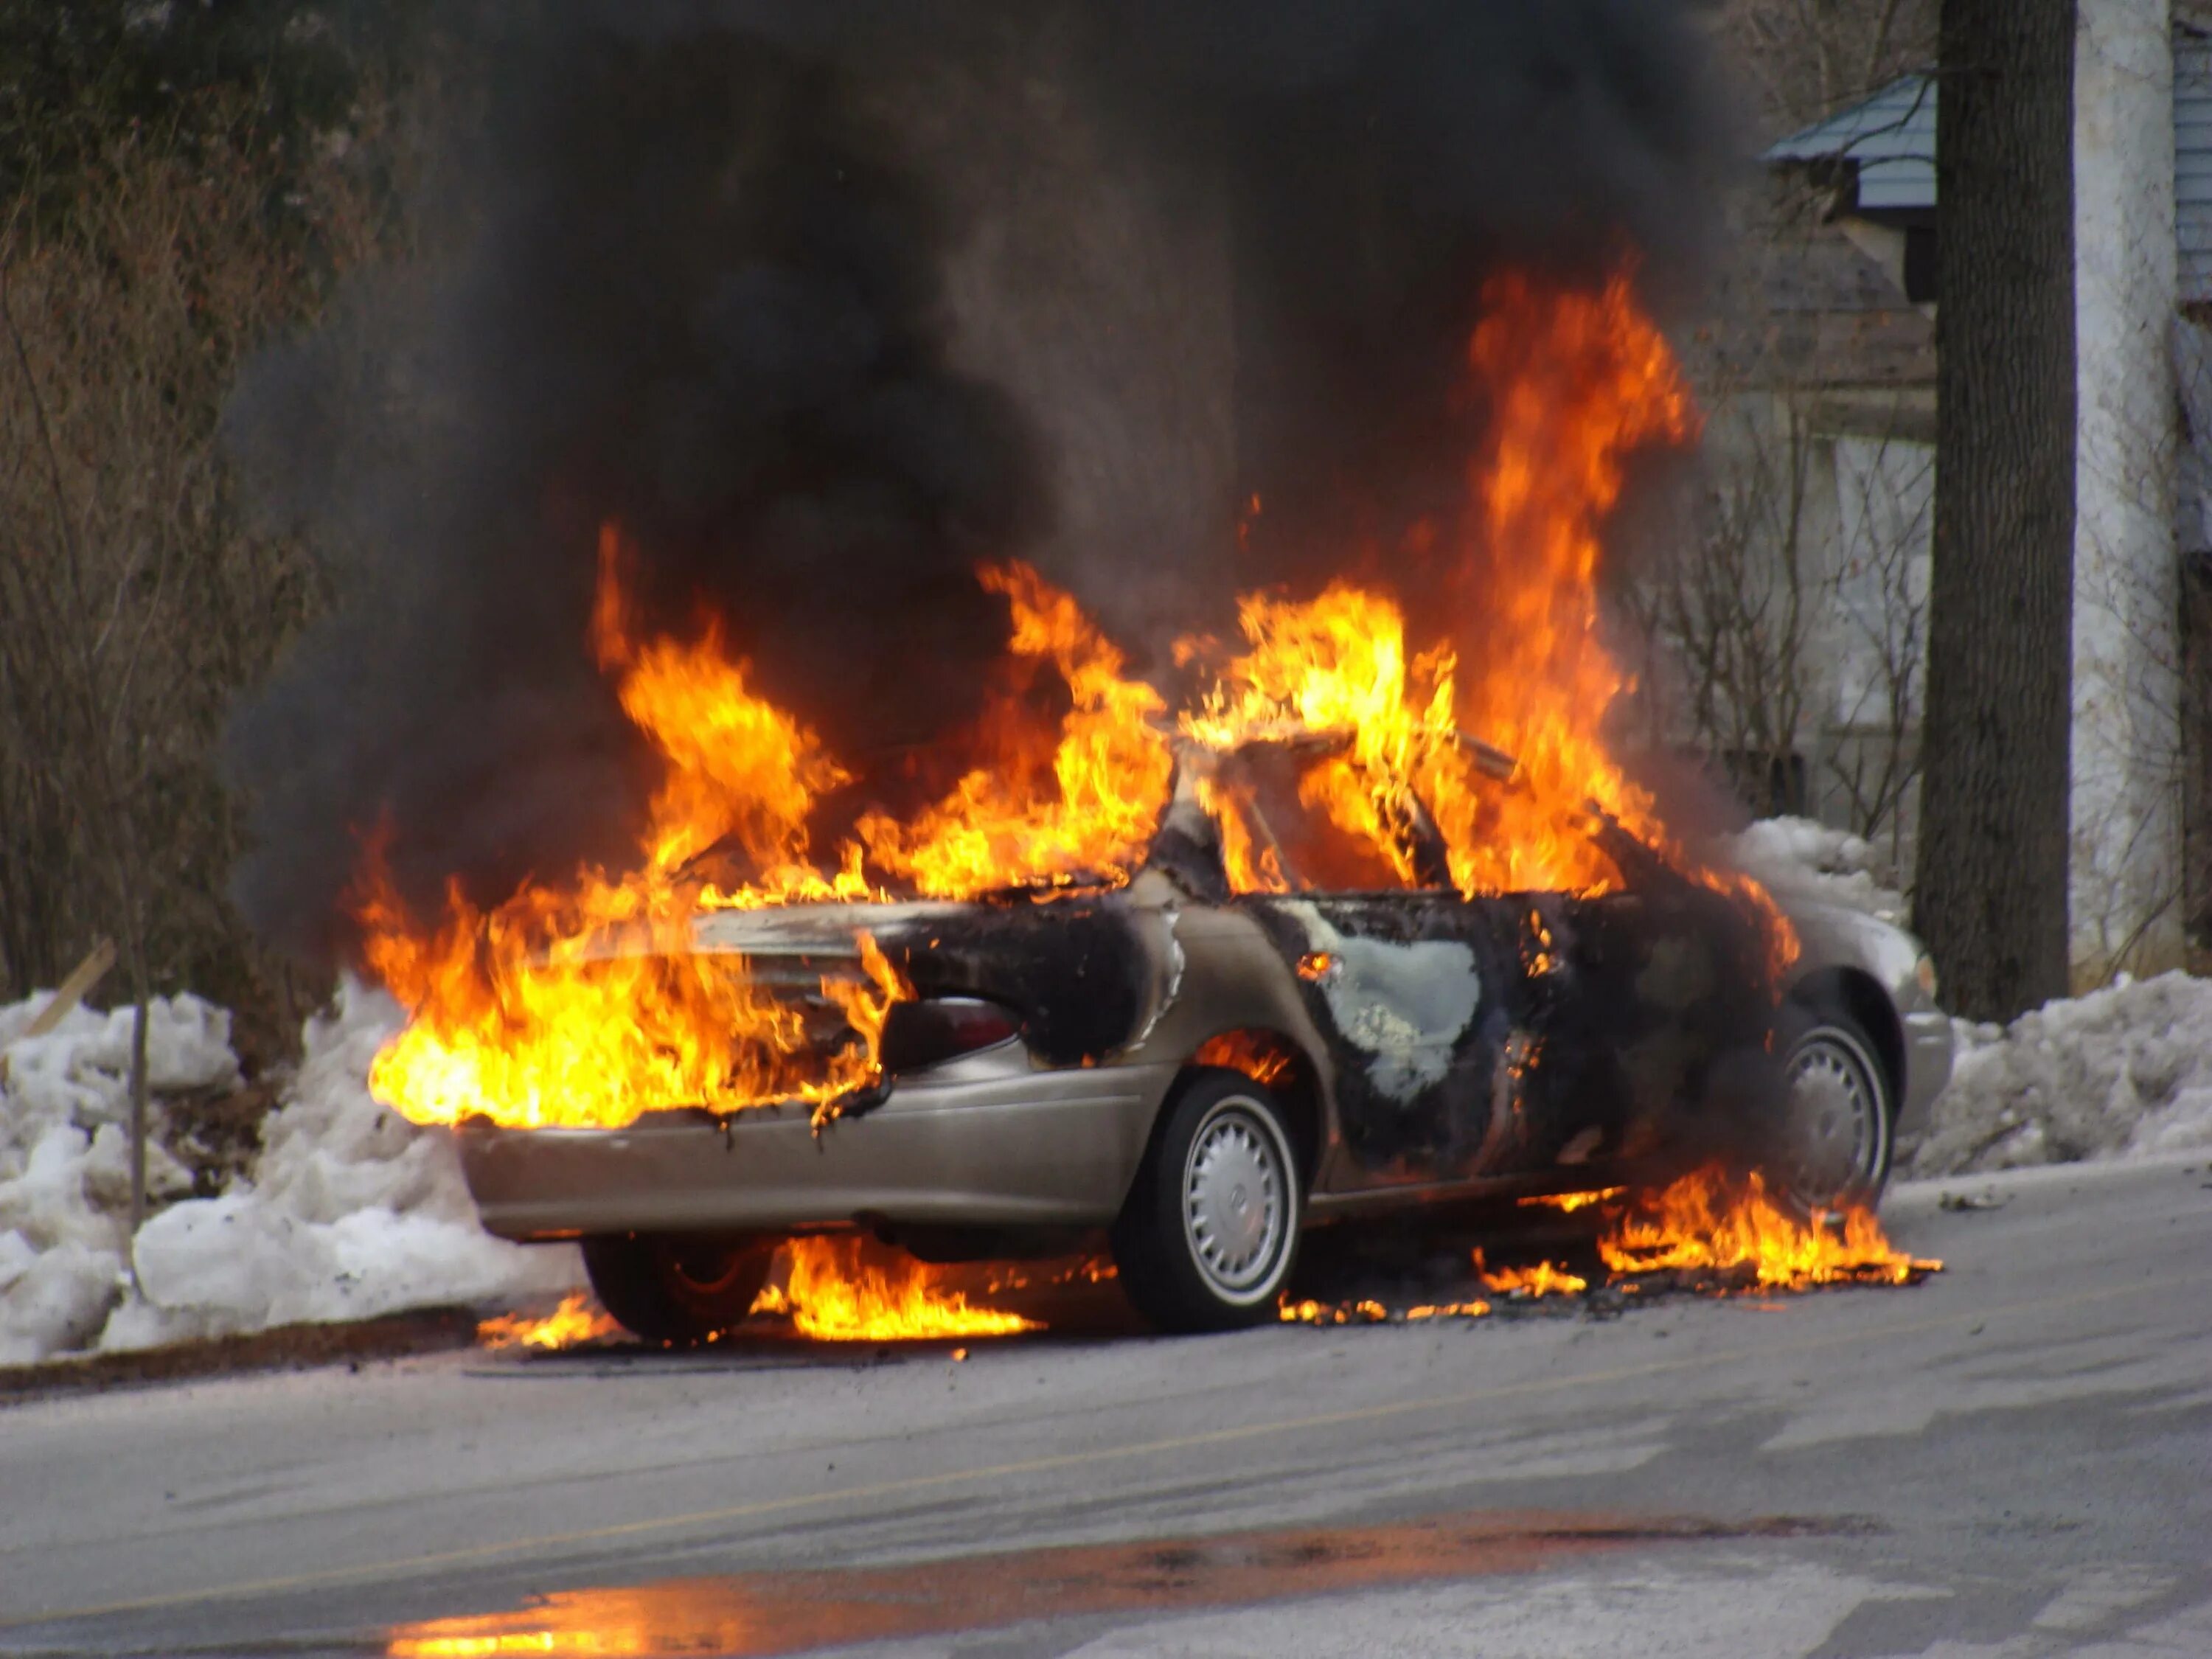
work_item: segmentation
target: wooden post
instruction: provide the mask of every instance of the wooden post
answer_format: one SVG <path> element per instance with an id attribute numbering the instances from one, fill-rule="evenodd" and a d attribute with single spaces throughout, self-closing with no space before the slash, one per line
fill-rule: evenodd
<path id="1" fill-rule="evenodd" d="M 77 1006 L 115 963 L 118 952 L 112 939 L 102 939 L 66 977 L 48 1003 L 34 1016 L 21 1035 L 26 1037 L 37 1037 L 49 1033 Z"/>
<path id="2" fill-rule="evenodd" d="M 33 1017 L 20 1035 L 23 1039 L 41 1036 L 52 1030 L 82 999 L 117 959 L 113 941 L 103 938 L 64 980 L 48 1003 Z M 0 1084 L 4 1084 L 7 1077 L 7 1056 L 0 1054 Z"/>
<path id="3" fill-rule="evenodd" d="M 131 1176 L 130 1243 L 126 1255 L 131 1288 L 134 1296 L 139 1293 L 135 1243 L 146 1215 L 146 1149 L 149 1109 L 149 1085 L 147 1057 L 149 1005 L 142 986 L 135 1007 L 131 1054 Z"/>

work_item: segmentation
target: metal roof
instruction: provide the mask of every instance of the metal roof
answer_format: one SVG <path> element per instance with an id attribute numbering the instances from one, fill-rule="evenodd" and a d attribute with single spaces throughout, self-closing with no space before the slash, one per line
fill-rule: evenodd
<path id="1" fill-rule="evenodd" d="M 1774 144 L 1762 156 L 1767 161 L 1848 161 L 1856 163 L 1859 212 L 1929 210 L 1936 205 L 1936 100 L 1934 76 L 1920 73 L 1899 78 L 1867 100 Z"/>

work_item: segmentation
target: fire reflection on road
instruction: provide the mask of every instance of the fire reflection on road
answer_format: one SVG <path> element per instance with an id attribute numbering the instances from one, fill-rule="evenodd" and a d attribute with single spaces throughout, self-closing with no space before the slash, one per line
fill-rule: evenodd
<path id="1" fill-rule="evenodd" d="M 1712 1540 L 1817 1532 L 1818 1523 L 1770 1519 L 1736 1523 L 1575 1511 L 1512 1511 L 1357 1528 L 1256 1532 L 1127 1544 L 1040 1549 L 889 1567 L 760 1572 L 556 1592 L 514 1612 L 422 1621 L 392 1630 L 386 1659 L 483 1659 L 518 1654 L 579 1659 L 676 1653 L 764 1656 L 850 1643 L 1007 1626 L 1033 1620 L 1139 1611 L 1153 1614 L 1400 1583 L 1528 1571 L 1595 1553 Z"/>

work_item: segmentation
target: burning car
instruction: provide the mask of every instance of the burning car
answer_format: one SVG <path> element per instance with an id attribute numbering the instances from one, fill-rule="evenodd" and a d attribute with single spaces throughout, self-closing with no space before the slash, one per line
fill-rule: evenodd
<path id="1" fill-rule="evenodd" d="M 693 924 L 695 965 L 725 963 L 796 1011 L 824 1058 L 861 1044 L 872 981 L 897 987 L 875 1033 L 872 1080 L 830 1103 L 653 1112 L 619 1127 L 501 1128 L 480 1117 L 462 1123 L 462 1159 L 487 1227 L 514 1240 L 580 1238 L 595 1291 L 618 1320 L 649 1340 L 695 1340 L 743 1320 L 761 1291 L 775 1245 L 797 1232 L 864 1229 L 933 1262 L 1051 1254 L 1104 1228 L 1130 1300 L 1161 1328 L 1201 1331 L 1273 1318 L 1305 1227 L 1450 1199 L 1656 1182 L 1729 1145 L 1761 1163 L 1768 1186 L 1804 1212 L 1870 1206 L 1950 1071 L 1949 1037 L 1921 951 L 1906 933 L 1863 915 L 1804 908 L 1788 918 L 1674 870 L 1599 813 L 1583 826 L 1635 879 L 1613 893 L 1464 895 L 1448 881 L 1445 850 L 1423 804 L 1410 796 L 1397 831 L 1413 884 L 1360 866 L 1360 848 L 1297 795 L 1323 744 L 1301 738 L 1214 751 L 1179 744 L 1173 794 L 1142 865 L 1126 883 L 1067 878 L 959 902 L 820 903 L 708 911 Z M 1229 860 L 1255 836 L 1264 846 L 1275 890 L 1237 891 Z M 1771 988 L 1777 936 L 1795 939 L 1778 1008 Z"/>
<path id="2" fill-rule="evenodd" d="M 1240 646 L 1198 632 L 1174 641 L 1176 702 L 1129 662 L 1074 596 L 1012 559 L 977 567 L 978 584 L 1007 605 L 1007 641 L 978 715 L 921 758 L 937 769 L 901 799 L 881 759 L 838 755 L 799 711 L 773 701 L 710 607 L 684 630 L 652 617 L 627 579 L 637 551 L 618 520 L 603 521 L 588 649 L 661 768 L 628 867 L 530 879 L 487 909 L 453 880 L 434 916 L 404 891 L 370 835 L 352 900 L 363 963 L 408 1014 L 369 1072 L 375 1095 L 416 1122 L 453 1125 L 486 1225 L 515 1240 L 579 1239 L 606 1309 L 644 1337 L 686 1341 L 728 1328 L 753 1310 L 779 1242 L 883 1237 L 927 1262 L 1054 1253 L 1104 1230 L 1128 1297 L 1163 1328 L 1212 1328 L 1272 1317 L 1306 1227 L 1468 1196 L 1635 1186 L 1726 1158 L 1796 1212 L 1868 1221 L 1896 1149 L 1918 1133 L 1950 1063 L 1929 964 L 1907 935 L 1863 916 L 1795 908 L 1686 846 L 1607 744 L 1607 715 L 1628 682 L 1597 628 L 1601 534 L 1638 447 L 1684 441 L 1695 427 L 1686 388 L 1626 274 L 1593 289 L 1503 277 L 1487 286 L 1468 363 L 1498 411 L 1468 467 L 1467 511 L 1409 542 L 1395 568 L 1239 594 Z"/>

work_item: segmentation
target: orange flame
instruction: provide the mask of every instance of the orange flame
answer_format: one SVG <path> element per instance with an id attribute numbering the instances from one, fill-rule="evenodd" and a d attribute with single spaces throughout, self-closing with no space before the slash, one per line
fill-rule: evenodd
<path id="1" fill-rule="evenodd" d="M 1382 1323 L 1393 1317 L 1389 1308 L 1378 1300 L 1364 1299 L 1342 1304 L 1328 1304 L 1312 1299 L 1293 1300 L 1286 1298 L 1279 1304 L 1278 1316 L 1280 1322 L 1332 1326 Z M 1411 1306 L 1400 1316 L 1408 1322 L 1447 1318 L 1476 1319 L 1488 1316 L 1492 1310 L 1490 1303 L 1478 1299 L 1463 1302 Z"/>
<path id="2" fill-rule="evenodd" d="M 1297 1062 L 1297 1053 L 1281 1039 L 1270 1033 L 1241 1030 L 1216 1035 L 1202 1044 L 1193 1057 L 1194 1066 L 1222 1067 L 1240 1072 L 1262 1085 L 1273 1085 L 1291 1072 Z"/>
<path id="3" fill-rule="evenodd" d="M 1502 1294 L 1516 1294 L 1530 1297 L 1578 1294 L 1588 1288 L 1588 1280 L 1549 1262 L 1539 1262 L 1531 1267 L 1517 1268 L 1487 1268 L 1481 1249 L 1475 1250 L 1472 1264 L 1487 1288 Z"/>
<path id="4" fill-rule="evenodd" d="M 552 1314 L 537 1318 L 518 1314 L 499 1316 L 480 1322 L 476 1334 L 478 1345 L 495 1350 L 523 1347 L 551 1350 L 569 1348 L 621 1334 L 621 1327 L 583 1291 L 568 1294 Z"/>
<path id="5" fill-rule="evenodd" d="M 1625 1187 L 1616 1186 L 1587 1191 L 1527 1196 L 1517 1200 L 1516 1203 L 1523 1207 L 1551 1207 L 1568 1214 L 1617 1197 L 1627 1190 Z"/>
<path id="6" fill-rule="evenodd" d="M 1125 678 L 1125 658 L 1072 599 L 1021 563 L 985 567 L 979 575 L 985 587 L 1009 599 L 1014 625 L 1009 652 L 1026 673 L 1049 663 L 1064 681 L 1072 705 L 1054 733 L 1018 717 L 1010 701 L 987 724 L 988 754 L 940 801 L 908 825 L 877 813 L 862 818 L 859 831 L 874 863 L 931 896 L 963 896 L 1022 882 L 1127 878 L 1147 846 L 1168 791 L 1174 760 L 1164 734 L 1151 723 L 1166 707 L 1153 687 Z"/>
<path id="7" fill-rule="evenodd" d="M 1013 1313 L 978 1306 L 949 1284 L 950 1272 L 902 1256 L 884 1257 L 860 1237 L 806 1236 L 787 1240 L 781 1253 L 786 1273 L 782 1289 L 771 1283 L 754 1305 L 754 1314 L 787 1315 L 800 1334 L 820 1340 L 850 1341 L 932 1339 L 1011 1334 L 1041 1328 L 1037 1322 Z"/>
<path id="8" fill-rule="evenodd" d="M 1727 1295 L 1741 1290 L 1805 1291 L 1832 1285 L 1906 1285 L 1942 1270 L 1942 1263 L 1895 1249 L 1873 1213 L 1863 1208 L 1803 1219 L 1777 1205 L 1756 1172 L 1738 1179 L 1712 1166 L 1692 1172 L 1657 1191 L 1635 1194 L 1613 1212 L 1597 1248 L 1612 1287 L 1634 1292 L 1643 1274 L 1686 1273 L 1703 1293 Z M 1491 1291 L 1529 1299 L 1583 1294 L 1589 1280 L 1558 1264 L 1542 1261 L 1523 1268 L 1491 1268 L 1479 1248 L 1472 1255 L 1472 1268 Z M 1370 1299 L 1339 1304 L 1285 1298 L 1278 1310 L 1283 1322 L 1323 1325 L 1382 1322 L 1393 1316 L 1386 1304 Z M 1629 1189 L 1617 1187 L 1589 1192 L 1525 1198 L 1518 1202 L 1571 1211 L 1620 1199 Z M 1489 1311 L 1487 1303 L 1407 1309 L 1405 1319 Z"/>
<path id="9" fill-rule="evenodd" d="M 907 992 L 872 941 L 823 981 L 813 1015 L 757 982 L 740 957 L 695 953 L 691 926 L 702 908 L 884 897 L 891 888 L 956 898 L 1021 884 L 1127 880 L 1142 857 L 1174 776 L 1167 705 L 1073 599 L 1018 562 L 986 566 L 979 580 L 1009 602 L 1008 684 L 972 732 L 969 769 L 944 798 L 908 819 L 865 813 L 851 842 L 817 854 L 809 822 L 823 793 L 860 783 L 802 720 L 760 696 L 715 617 L 682 637 L 644 631 L 623 580 L 629 550 L 613 525 L 603 529 L 588 648 L 663 763 L 629 872 L 586 868 L 480 908 L 454 887 L 435 920 L 409 915 L 371 838 L 356 891 L 367 964 L 408 1010 L 408 1024 L 374 1060 L 371 1089 L 416 1122 L 449 1122 L 478 1113 L 505 1127 L 619 1126 L 654 1108 L 702 1106 L 721 1114 L 772 1101 L 811 1103 L 821 1115 L 878 1079 L 874 1048 L 888 1005 Z M 1400 599 L 1380 586 L 1335 582 L 1313 599 L 1249 594 L 1240 606 L 1245 647 L 1178 721 L 1185 744 L 1218 759 L 1242 744 L 1275 738 L 1306 745 L 1300 794 L 1405 883 L 1423 878 L 1406 831 L 1429 814 L 1460 889 L 1604 890 L 1621 879 L 1587 829 L 1591 805 L 1674 859 L 1651 805 L 1606 751 L 1601 728 L 1623 678 L 1597 634 L 1599 533 L 1620 497 L 1630 452 L 1689 437 L 1697 422 L 1679 369 L 1624 276 L 1589 292 L 1505 276 L 1488 286 L 1468 366 L 1492 419 L 1468 471 L 1468 507 L 1449 533 L 1427 529 L 1407 555 L 1443 565 L 1477 616 L 1437 617 L 1437 637 L 1415 649 Z M 1230 768 L 1195 781 L 1222 813 L 1232 878 L 1243 889 L 1286 886 L 1292 876 Z M 1066 713 L 1047 720 L 1024 693 L 1058 678 Z M 1518 758 L 1510 777 L 1465 732 L 1505 744 Z M 843 1031 L 824 1037 L 822 1010 L 842 1013 Z M 1764 898 L 1731 877 L 1708 876 L 1715 886 Z"/>
<path id="10" fill-rule="evenodd" d="M 1597 592 L 1601 528 L 1624 489 L 1626 458 L 1643 447 L 1689 441 L 1698 422 L 1679 364 L 1622 273 L 1595 292 L 1547 289 L 1518 275 L 1491 283 L 1469 349 L 1469 368 L 1494 410 L 1486 446 L 1469 465 L 1468 510 L 1449 550 L 1455 588 L 1482 617 L 1452 617 L 1424 649 L 1409 645 L 1402 606 L 1387 592 L 1338 580 L 1308 601 L 1255 593 L 1239 603 L 1245 650 L 1179 724 L 1184 737 L 1215 750 L 1325 735 L 1338 746 L 1307 766 L 1299 796 L 1346 836 L 1379 853 L 1401 884 L 1419 878 L 1407 832 L 1420 801 L 1445 849 L 1451 884 L 1468 894 L 1544 890 L 1595 894 L 1620 885 L 1621 874 L 1590 830 L 1597 812 L 1709 884 L 1748 902 L 1768 933 L 1777 971 L 1796 957 L 1795 934 L 1763 893 L 1733 873 L 1698 869 L 1666 834 L 1650 793 L 1629 780 L 1606 747 L 1602 724 L 1626 678 L 1601 640 Z M 1265 823 L 1231 783 L 1209 779 L 1200 797 L 1221 818 L 1232 887 L 1247 891 L 1281 890 L 1289 884 Z M 1433 561 L 1437 532 L 1424 526 L 1407 556 Z M 1178 646 L 1181 660 L 1203 659 L 1207 643 L 1193 638 Z M 1482 643 L 1463 660 L 1454 637 Z"/>
<path id="11" fill-rule="evenodd" d="M 976 1303 L 957 1280 L 957 1270 L 933 1267 L 854 1237 L 805 1236 L 785 1241 L 769 1285 L 754 1301 L 751 1317 L 786 1318 L 800 1335 L 824 1341 L 880 1341 L 1004 1335 L 1043 1328 L 1038 1321 Z M 486 1349 L 563 1350 L 622 1335 L 622 1327 L 588 1295 L 570 1293 L 550 1316 L 513 1314 L 480 1321 L 476 1340 Z M 1087 1258 L 1036 1283 L 1047 1285 L 1100 1283 L 1115 1277 L 1110 1260 Z M 975 1287 L 987 1296 L 1032 1288 L 1028 1274 L 1000 1273 Z"/>
<path id="12" fill-rule="evenodd" d="M 1941 1261 L 1912 1257 L 1893 1248 L 1875 1216 L 1861 1207 L 1806 1222 L 1776 1204 L 1756 1171 L 1737 1182 L 1710 1167 L 1686 1176 L 1659 1192 L 1640 1198 L 1599 1243 L 1600 1255 L 1613 1273 L 1628 1274 L 1671 1270 L 1748 1273 L 1761 1287 L 1796 1289 L 1845 1282 L 1904 1284 L 1942 1268 Z"/>
<path id="13" fill-rule="evenodd" d="M 611 526 L 604 532 L 590 642 L 627 713 L 662 753 L 665 775 L 651 803 L 637 870 L 621 878 L 586 867 L 564 890 L 533 882 L 486 911 L 451 889 L 444 918 L 423 927 L 398 899 L 372 839 L 356 890 L 367 965 L 409 1011 L 409 1023 L 372 1063 L 372 1091 L 416 1122 L 449 1122 L 478 1113 L 507 1127 L 622 1126 L 647 1109 L 697 1104 L 721 1113 L 775 1101 L 812 1104 L 818 1118 L 876 1079 L 875 1047 L 889 1004 L 909 994 L 872 940 L 860 939 L 858 976 L 824 976 L 822 996 L 847 1017 L 849 1039 L 824 1053 L 799 1009 L 756 985 L 741 957 L 694 953 L 690 927 L 700 909 L 879 896 L 863 873 L 863 849 L 848 844 L 827 870 L 810 860 L 807 818 L 818 793 L 849 780 L 809 729 L 747 690 L 745 664 L 727 658 L 720 626 L 710 619 L 695 640 L 638 639 L 622 580 L 627 550 Z M 1056 736 L 975 772 L 911 827 L 874 817 L 860 826 L 880 868 L 933 894 L 963 896 L 1035 873 L 1064 878 L 1087 869 L 1123 878 L 1148 836 L 1172 766 L 1164 738 L 1146 722 L 1163 705 L 1151 687 L 1122 678 L 1123 659 L 1065 595 L 1018 564 L 983 573 L 1012 603 L 1015 656 L 1053 664 L 1067 681 L 1073 704 Z M 740 860 L 754 878 L 733 889 L 689 881 L 685 866 L 708 852 Z"/>

